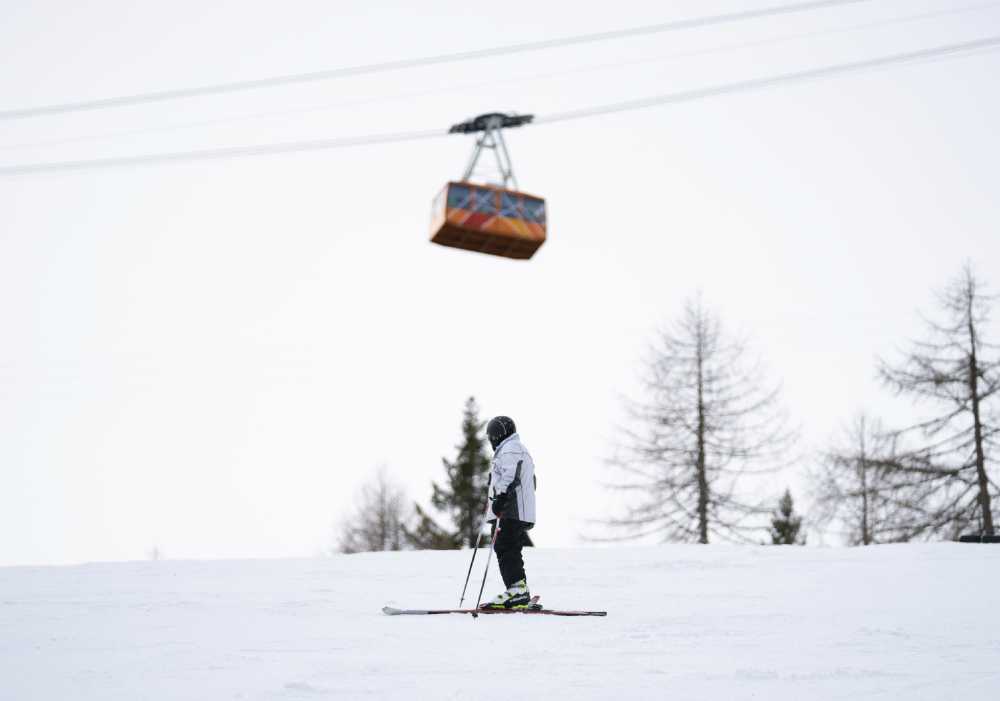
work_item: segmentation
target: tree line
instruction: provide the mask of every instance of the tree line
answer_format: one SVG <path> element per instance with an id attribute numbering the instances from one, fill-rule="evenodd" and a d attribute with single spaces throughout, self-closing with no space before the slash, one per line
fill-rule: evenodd
<path id="1" fill-rule="evenodd" d="M 995 535 L 992 509 L 999 488 L 990 471 L 998 432 L 993 401 L 1000 383 L 1000 356 L 985 337 L 992 302 L 969 265 L 939 295 L 938 321 L 927 320 L 925 332 L 900 359 L 878 361 L 877 374 L 885 388 L 897 395 L 910 396 L 931 413 L 928 419 L 908 426 L 888 426 L 862 411 L 852 423 L 843 442 L 824 450 L 809 478 L 817 511 L 814 524 L 839 529 L 851 545 L 956 537 L 964 532 Z M 707 543 L 714 539 L 753 542 L 775 497 L 753 499 L 743 485 L 752 477 L 780 471 L 797 437 L 780 403 L 778 385 L 767 380 L 742 343 L 724 334 L 719 320 L 697 298 L 687 302 L 680 318 L 657 337 L 645 365 L 642 397 L 630 403 L 630 421 L 613 462 L 625 477 L 613 487 L 637 495 L 621 517 L 607 521 L 621 539 L 655 535 L 666 541 Z M 803 542 L 788 530 L 794 519 L 790 494 L 786 490 L 771 528 L 772 542 Z"/>
<path id="2" fill-rule="evenodd" d="M 925 337 L 912 342 L 909 351 L 894 362 L 879 361 L 878 374 L 884 385 L 895 394 L 909 396 L 935 410 L 929 419 L 904 427 L 887 427 L 880 419 L 861 413 L 851 424 L 841 445 L 827 452 L 817 479 L 817 499 L 825 518 L 837 518 L 846 526 L 848 542 L 861 545 L 935 538 L 955 539 L 965 531 L 994 537 L 993 506 L 998 496 L 998 486 L 992 475 L 998 430 L 995 396 L 1000 385 L 1000 355 L 996 346 L 985 339 L 991 305 L 996 299 L 986 293 L 969 265 L 939 295 L 938 320 L 925 319 Z"/>
<path id="3" fill-rule="evenodd" d="M 678 318 L 655 336 L 641 365 L 639 395 L 626 400 L 626 419 L 609 459 L 617 478 L 607 486 L 623 494 L 621 512 L 601 522 L 606 532 L 596 540 L 658 539 L 663 542 L 709 543 L 715 541 L 786 544 L 804 544 L 803 516 L 796 513 L 790 490 L 772 493 L 777 474 L 791 466 L 799 435 L 781 401 L 781 384 L 773 380 L 742 338 L 735 338 L 698 296 L 686 301 Z M 929 417 L 911 425 L 891 426 L 862 409 L 835 443 L 819 453 L 807 478 L 814 510 L 808 524 L 840 533 L 849 545 L 955 538 L 966 532 L 995 536 L 992 508 L 1000 490 L 993 476 L 998 427 L 995 397 L 1000 386 L 1000 348 L 986 340 L 992 297 L 988 294 L 969 264 L 940 294 L 934 320 L 925 319 L 925 331 L 898 359 L 880 359 L 875 370 L 884 388 L 895 395 L 911 397 Z M 430 502 L 438 518 L 416 503 L 412 507 L 382 471 L 360 494 L 357 511 L 341 525 L 338 549 L 342 552 L 411 548 L 446 549 L 475 546 L 482 523 L 489 463 L 476 401 L 469 397 L 463 412 L 461 443 L 453 460 L 442 459 L 446 479 L 432 484 Z"/>
<path id="4" fill-rule="evenodd" d="M 357 498 L 354 511 L 338 525 L 336 550 L 343 553 L 409 549 L 457 549 L 466 546 L 475 547 L 483 524 L 490 462 L 478 406 L 474 397 L 469 397 L 465 403 L 461 427 L 462 438 L 453 460 L 442 458 L 445 477 L 442 483 L 432 482 L 430 503 L 438 514 L 437 518 L 418 503 L 409 504 L 402 488 L 393 483 L 385 468 L 379 468 L 373 481 L 363 486 Z"/>

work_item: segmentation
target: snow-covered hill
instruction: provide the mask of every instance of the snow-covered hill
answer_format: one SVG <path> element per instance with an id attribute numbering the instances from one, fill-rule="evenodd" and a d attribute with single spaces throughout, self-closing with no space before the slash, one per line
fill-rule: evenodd
<path id="1" fill-rule="evenodd" d="M 456 606 L 470 551 L 363 554 L 312 560 L 156 562 L 0 569 L 0 698 L 5 700 L 270 699 L 364 698 L 417 699 L 796 699 L 998 699 L 1000 690 L 1000 546 L 939 544 L 840 549 L 787 547 L 671 546 L 644 548 L 530 550 L 525 553 L 530 585 L 548 606 L 608 609 L 607 618 L 499 617 L 387 617 L 380 610 L 388 602 L 404 607 Z M 494 564 L 487 592 L 500 587 Z"/>

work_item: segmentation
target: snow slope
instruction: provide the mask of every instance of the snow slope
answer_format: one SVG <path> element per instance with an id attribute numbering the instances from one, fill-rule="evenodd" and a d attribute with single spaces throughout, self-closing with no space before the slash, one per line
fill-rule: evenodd
<path id="1" fill-rule="evenodd" d="M 39 568 L 0 568 L 0 700 L 40 699 L 309 699 L 332 698 L 444 699 L 818 699 L 1000 699 L 1000 546 L 937 544 L 841 549 L 802 547 L 669 546 L 650 548 L 527 550 L 528 581 L 548 606 L 607 609 L 608 618 L 502 617 L 386 617 L 379 611 L 387 602 L 403 607 L 456 606 L 470 551 L 363 554 L 312 560 L 238 561 L 170 561 Z M 500 587 L 494 564 L 487 591 Z"/>

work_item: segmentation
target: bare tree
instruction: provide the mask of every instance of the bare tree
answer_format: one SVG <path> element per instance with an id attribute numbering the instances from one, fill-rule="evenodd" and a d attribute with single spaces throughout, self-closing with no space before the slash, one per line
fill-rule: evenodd
<path id="1" fill-rule="evenodd" d="M 986 535 L 995 535 L 991 504 L 997 497 L 997 484 L 991 479 L 988 466 L 996 444 L 998 429 L 987 417 L 987 408 L 1000 389 L 1000 360 L 996 346 L 986 343 L 982 334 L 988 322 L 988 303 L 993 299 L 985 294 L 971 267 L 967 264 L 961 273 L 939 297 L 945 323 L 926 321 L 929 340 L 913 342 L 911 351 L 896 365 L 881 362 L 880 375 L 885 384 L 900 394 L 906 394 L 941 407 L 938 415 L 907 429 L 906 433 L 920 434 L 927 442 L 899 466 L 900 473 L 930 491 L 933 496 L 920 506 L 921 518 L 913 535 L 927 538 L 937 536 L 955 537 L 967 528 L 975 527 Z"/>
<path id="2" fill-rule="evenodd" d="M 918 529 L 923 520 L 921 506 L 930 495 L 928 484 L 901 468 L 905 465 L 915 469 L 916 465 L 899 446 L 901 438 L 898 434 L 886 431 L 879 420 L 860 413 L 845 431 L 843 441 L 823 454 L 820 468 L 811 475 L 818 522 L 830 525 L 852 545 L 869 545 L 879 543 L 908 541 Z"/>
<path id="3" fill-rule="evenodd" d="M 710 534 L 730 540 L 753 542 L 752 534 L 767 530 L 766 517 L 773 499 L 753 501 L 739 491 L 744 477 L 777 469 L 793 438 L 785 412 L 779 407 L 779 386 L 767 382 L 760 362 L 750 362 L 744 344 L 724 336 L 719 320 L 696 299 L 687 301 L 680 319 L 659 335 L 650 351 L 643 375 L 644 400 L 627 402 L 632 424 L 623 431 L 623 439 L 613 463 L 621 470 L 625 480 L 611 486 L 637 496 L 624 517 L 606 521 L 627 539 L 656 534 L 666 541 L 709 543 Z"/>
<path id="4" fill-rule="evenodd" d="M 374 551 L 392 551 L 401 550 L 405 542 L 403 529 L 407 499 L 403 490 L 392 482 L 385 467 L 381 466 L 377 470 L 372 480 L 360 489 L 353 514 L 340 523 L 336 551 L 343 553 L 352 553 Z"/>

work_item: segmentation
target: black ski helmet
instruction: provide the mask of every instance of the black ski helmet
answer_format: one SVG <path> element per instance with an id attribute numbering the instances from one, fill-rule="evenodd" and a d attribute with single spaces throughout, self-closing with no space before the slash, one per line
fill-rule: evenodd
<path id="1" fill-rule="evenodd" d="M 516 432 L 516 427 L 513 420 L 506 416 L 497 416 L 490 420 L 487 426 L 487 435 L 494 451 L 501 442 Z"/>

